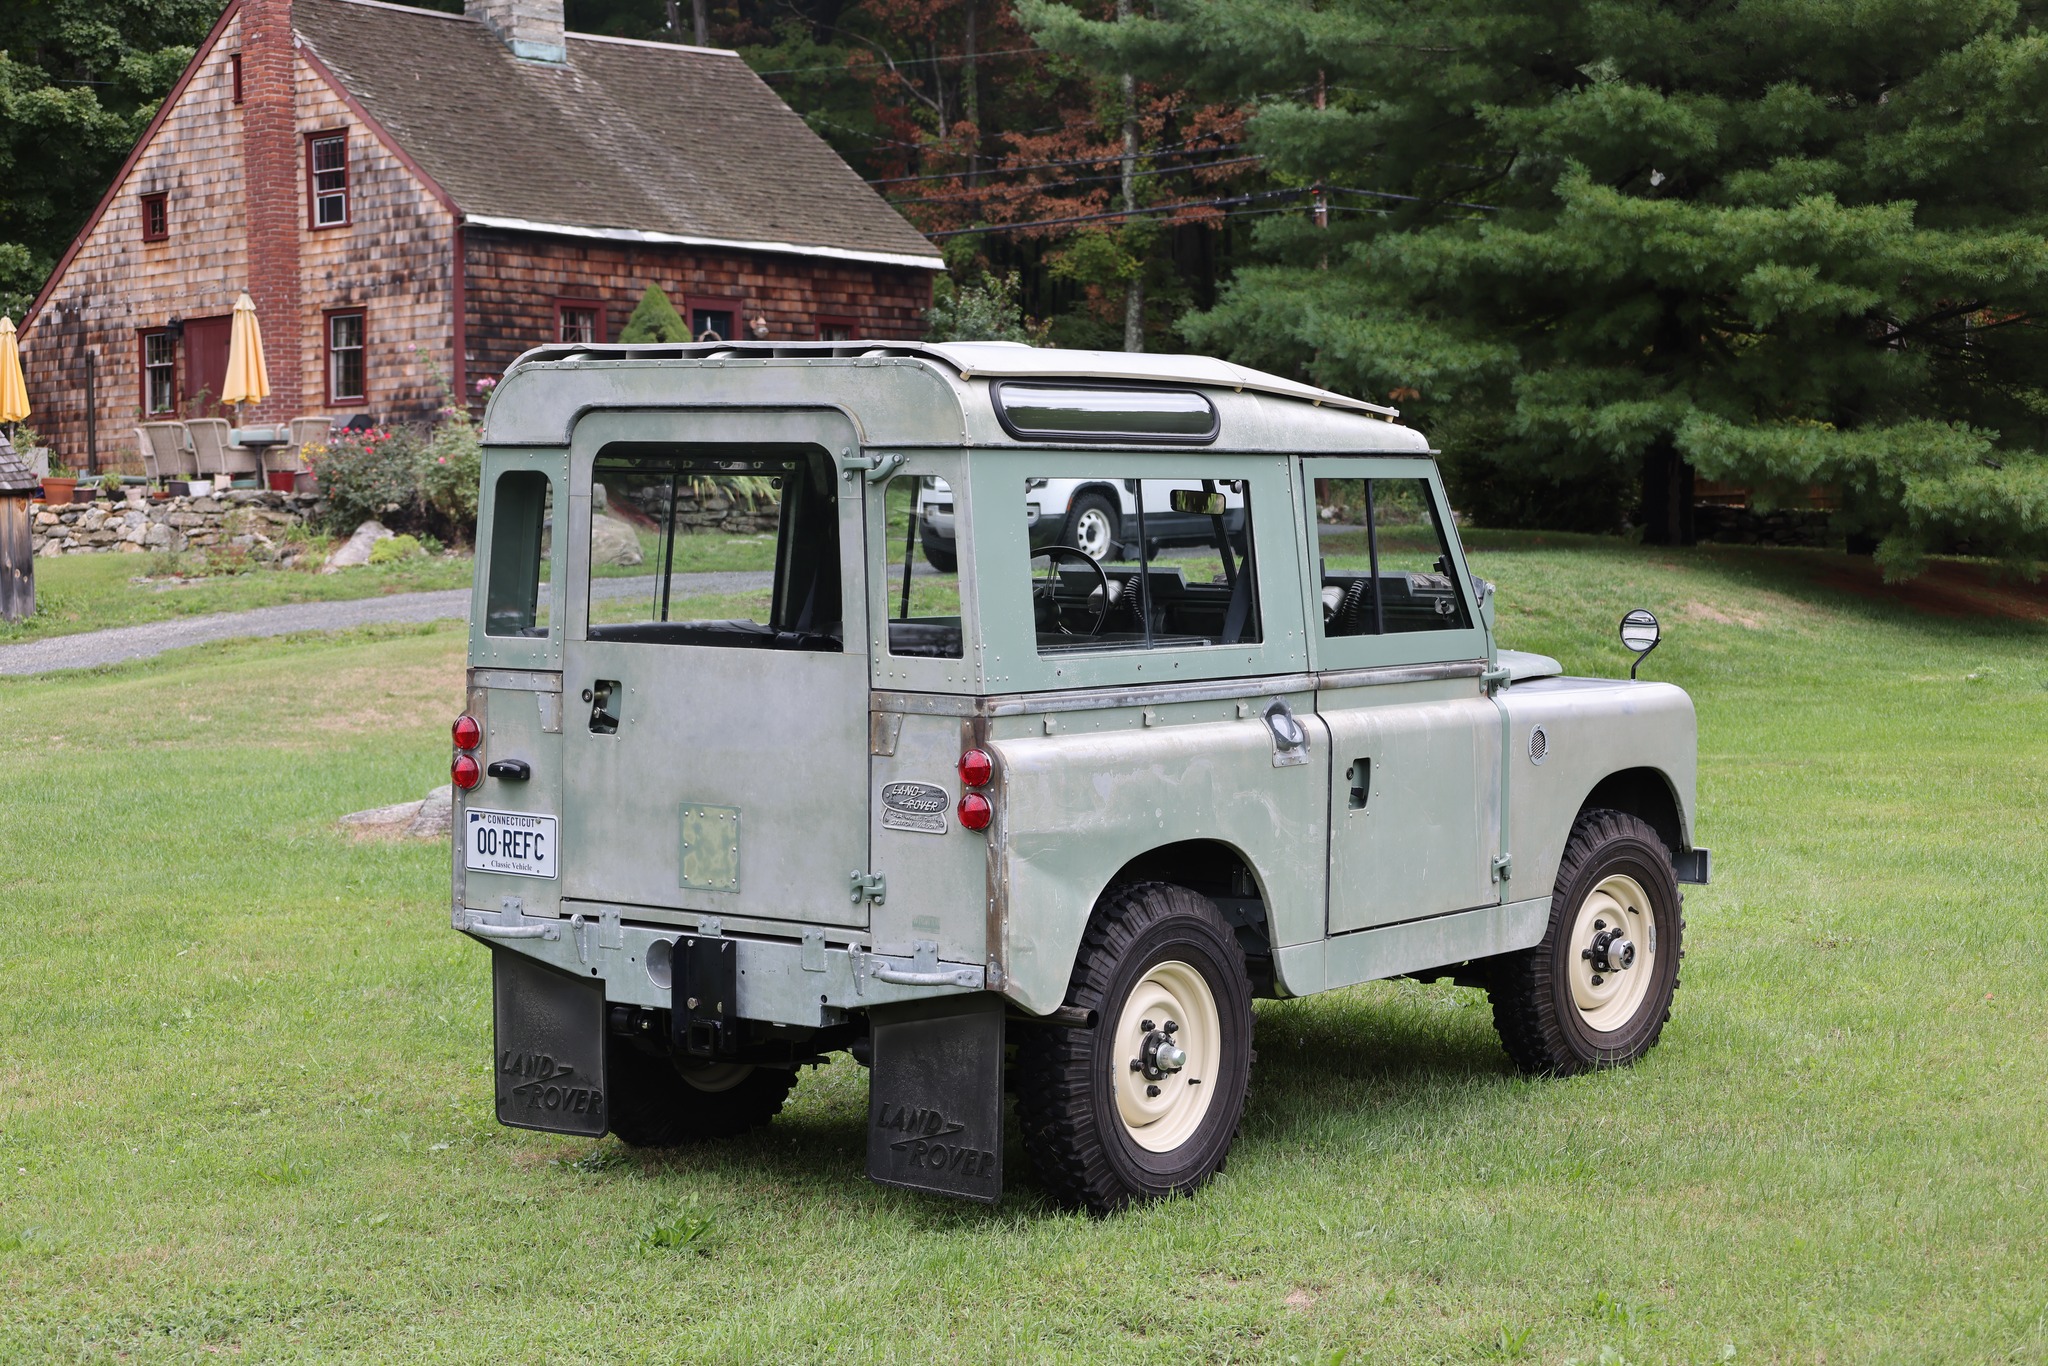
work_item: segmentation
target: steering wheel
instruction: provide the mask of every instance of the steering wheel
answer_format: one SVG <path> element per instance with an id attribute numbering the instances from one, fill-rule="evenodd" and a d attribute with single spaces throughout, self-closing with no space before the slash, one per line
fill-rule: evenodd
<path id="1" fill-rule="evenodd" d="M 1041 554 L 1048 558 L 1047 578 L 1033 587 L 1034 606 L 1042 604 L 1049 609 L 1053 621 L 1062 635 L 1078 634 L 1066 625 L 1057 603 L 1057 591 L 1059 583 L 1058 560 L 1062 555 L 1078 559 L 1094 571 L 1101 583 L 1101 597 L 1092 624 L 1084 634 L 1093 637 L 1100 635 L 1107 620 L 1112 594 L 1111 581 L 1101 564 L 1079 547 L 1061 544 L 1053 544 L 1033 550 L 1034 558 Z"/>

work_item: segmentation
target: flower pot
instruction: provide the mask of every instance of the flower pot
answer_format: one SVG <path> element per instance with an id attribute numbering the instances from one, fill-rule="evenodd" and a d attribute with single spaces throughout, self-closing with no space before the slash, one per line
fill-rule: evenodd
<path id="1" fill-rule="evenodd" d="M 74 478 L 44 477 L 41 482 L 44 503 L 53 505 L 71 503 L 78 481 Z"/>
<path id="2" fill-rule="evenodd" d="M 94 501 L 99 491 L 96 486 L 88 485 L 74 487 L 71 500 L 75 504 L 88 504 Z"/>
<path id="3" fill-rule="evenodd" d="M 293 492 L 297 476 L 296 472 L 287 470 L 279 471 L 267 471 L 267 486 L 270 491 L 288 494 Z"/>

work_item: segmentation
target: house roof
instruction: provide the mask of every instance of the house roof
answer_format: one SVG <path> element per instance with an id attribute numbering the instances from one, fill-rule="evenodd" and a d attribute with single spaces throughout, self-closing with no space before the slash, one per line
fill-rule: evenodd
<path id="1" fill-rule="evenodd" d="M 22 456 L 16 452 L 6 435 L 0 433 L 0 497 L 32 497 L 40 490 L 40 481 Z"/>
<path id="2" fill-rule="evenodd" d="M 467 222 L 480 226 L 641 241 L 733 246 L 939 268 L 938 251 L 876 193 L 733 52 L 569 34 L 563 64 L 520 60 L 478 19 L 363 0 L 293 0 L 293 22 L 300 39 L 410 160 L 444 191 Z"/>

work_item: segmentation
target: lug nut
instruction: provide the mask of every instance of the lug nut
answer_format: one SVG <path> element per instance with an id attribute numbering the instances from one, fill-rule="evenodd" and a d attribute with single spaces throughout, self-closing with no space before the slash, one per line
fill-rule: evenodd
<path id="1" fill-rule="evenodd" d="M 1157 1098 L 1160 1094 L 1160 1088 L 1155 1084 L 1148 1084 L 1146 1091 L 1147 1098 Z"/>
<path id="2" fill-rule="evenodd" d="M 1141 1022 L 1141 1030 L 1148 1033 L 1153 1031 L 1154 1027 L 1153 1021 L 1146 1019 Z"/>
<path id="3" fill-rule="evenodd" d="M 1169 1035 L 1177 1032 L 1178 1026 L 1176 1022 L 1169 1020 L 1163 1025 L 1163 1032 Z"/>

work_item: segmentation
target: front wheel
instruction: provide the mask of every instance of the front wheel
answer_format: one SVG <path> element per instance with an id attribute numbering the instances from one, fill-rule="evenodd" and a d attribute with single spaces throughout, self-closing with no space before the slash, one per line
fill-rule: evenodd
<path id="1" fill-rule="evenodd" d="M 1066 542 L 1079 548 L 1092 560 L 1097 562 L 1114 561 L 1119 557 L 1118 538 L 1120 518 L 1114 505 L 1100 493 L 1088 493 L 1077 498 L 1072 505 L 1065 534 Z"/>
<path id="2" fill-rule="evenodd" d="M 1195 1189 L 1222 1168 L 1241 1121 L 1252 1062 L 1251 987 L 1242 952 L 1214 902 L 1192 891 L 1163 882 L 1112 889 L 1098 906 L 1076 961 L 1066 1002 L 1096 1017 L 1088 1030 L 1047 1027 L 1027 1031 L 1018 1048 L 1019 1115 L 1026 1148 L 1043 1180 L 1060 1201 L 1104 1214 L 1137 1202 Z"/>
<path id="3" fill-rule="evenodd" d="M 614 1041 L 607 1053 L 609 1130 L 630 1146 L 650 1148 L 674 1147 L 698 1141 L 735 1136 L 765 1124 L 780 1110 L 796 1080 L 794 1071 L 748 1065 L 673 1061 L 669 1056 L 643 1052 L 624 1041 Z"/>
<path id="4" fill-rule="evenodd" d="M 1492 961 L 1489 987 L 1496 1026 L 1505 1049 L 1523 1071 L 1562 1076 L 1636 1061 L 1657 1043 L 1678 985 L 1683 933 L 1682 901 L 1668 851 L 1656 832 L 1639 818 L 1606 809 L 1581 814 L 1573 829 L 1561 863 L 1545 937 L 1535 948 Z"/>

